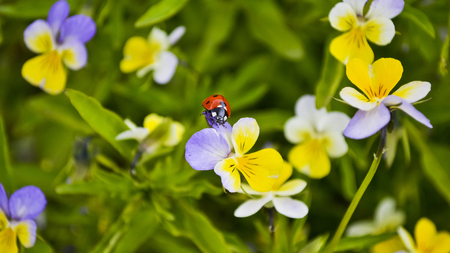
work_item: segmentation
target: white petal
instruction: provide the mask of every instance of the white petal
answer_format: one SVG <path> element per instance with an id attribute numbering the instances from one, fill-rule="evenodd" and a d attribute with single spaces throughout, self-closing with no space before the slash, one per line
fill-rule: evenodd
<path id="1" fill-rule="evenodd" d="M 390 43 L 394 37 L 395 35 L 395 27 L 393 23 L 390 19 L 383 17 L 378 17 L 367 22 L 364 26 L 365 33 L 368 39 L 372 42 L 378 45 L 386 45 Z"/>
<path id="2" fill-rule="evenodd" d="M 416 81 L 414 81 L 403 85 L 397 90 L 392 94 L 402 98 L 409 102 L 409 103 L 413 103 L 423 98 L 430 92 L 431 88 L 431 84 L 428 82 Z"/>
<path id="3" fill-rule="evenodd" d="M 40 19 L 35 21 L 26 28 L 24 32 L 24 41 L 27 48 L 36 53 L 43 53 L 48 52 L 54 49 L 56 44 L 50 27 L 46 21 Z"/>
<path id="4" fill-rule="evenodd" d="M 348 226 L 346 233 L 347 236 L 356 237 L 373 234 L 375 230 L 375 229 L 374 225 L 372 221 L 368 221 L 364 220 L 362 221 L 354 222 Z"/>
<path id="5" fill-rule="evenodd" d="M 323 117 L 327 114 L 326 108 L 322 108 L 318 110 L 316 107 L 315 100 L 315 96 L 311 95 L 304 95 L 296 102 L 295 109 L 296 116 L 300 117 L 298 118 L 303 118 L 307 120 L 311 123 L 311 125 L 315 126 L 319 119 Z"/>
<path id="6" fill-rule="evenodd" d="M 137 128 L 136 124 L 129 119 L 128 118 L 124 120 L 124 122 L 131 130 L 135 130 Z"/>
<path id="7" fill-rule="evenodd" d="M 244 188 L 245 192 L 250 195 L 264 195 L 268 193 L 266 192 L 261 192 L 257 191 L 250 187 L 250 185 L 243 183 L 241 184 L 241 188 Z M 239 193 L 243 193 L 245 194 L 243 190 L 241 189 L 238 190 Z"/>
<path id="8" fill-rule="evenodd" d="M 135 139 L 140 142 L 144 139 L 146 138 L 149 133 L 148 129 L 141 127 L 139 127 L 133 130 L 129 130 L 121 133 L 114 139 L 118 140 Z"/>
<path id="9" fill-rule="evenodd" d="M 299 179 L 292 179 L 294 180 L 290 180 L 281 186 L 275 193 L 275 195 L 280 196 L 290 196 L 295 195 L 303 191 L 307 184 L 306 181 Z"/>
<path id="10" fill-rule="evenodd" d="M 346 87 L 341 90 L 340 95 L 341 98 L 350 105 L 354 107 L 364 111 L 368 111 L 376 107 L 376 101 L 372 102 L 369 102 L 367 98 L 365 96 L 355 89 L 351 87 Z"/>
<path id="11" fill-rule="evenodd" d="M 275 208 L 279 213 L 291 218 L 296 218 L 296 219 L 305 217 L 306 216 L 308 212 L 308 208 L 306 204 L 305 204 L 301 201 L 293 199 L 289 197 L 276 197 L 272 200 Z"/>
<path id="12" fill-rule="evenodd" d="M 376 227 L 380 230 L 384 230 L 388 228 L 394 229 L 404 224 L 405 220 L 405 216 L 404 212 L 396 210 L 396 203 L 395 199 L 389 197 L 384 199 L 383 199 L 377 207 L 375 211 L 375 220 L 374 220 Z"/>
<path id="13" fill-rule="evenodd" d="M 348 150 L 348 146 L 342 133 L 340 132 L 329 132 L 322 135 L 322 140 L 324 140 L 324 145 L 327 151 L 328 155 L 332 158 L 337 158 L 342 156 L 346 154 Z"/>
<path id="14" fill-rule="evenodd" d="M 315 136 L 315 132 L 314 127 L 308 119 L 297 117 L 290 118 L 285 124 L 284 129 L 284 133 L 287 140 L 294 144 L 296 144 Z"/>
<path id="15" fill-rule="evenodd" d="M 350 117 L 345 114 L 341 112 L 330 112 L 325 116 L 320 119 L 316 127 L 319 132 L 324 132 L 322 133 L 331 132 L 337 132 L 342 133 L 350 121 Z"/>
<path id="16" fill-rule="evenodd" d="M 167 137 L 164 141 L 164 145 L 170 147 L 177 145 L 181 140 L 184 134 L 185 130 L 185 128 L 181 123 L 177 122 L 172 122 L 170 125 L 170 129 L 168 130 Z"/>
<path id="17" fill-rule="evenodd" d="M 403 0 L 374 0 L 371 5 L 369 11 L 366 16 L 367 19 L 370 19 L 378 17 L 385 17 L 391 19 L 395 17 L 401 13 L 403 9 L 405 4 Z"/>
<path id="18" fill-rule="evenodd" d="M 168 37 L 166 32 L 162 30 L 157 27 L 154 27 L 150 33 L 149 36 L 148 41 L 149 39 L 150 44 L 159 44 L 160 47 L 159 50 L 163 51 L 167 50 L 170 46 L 169 38 Z"/>
<path id="19" fill-rule="evenodd" d="M 397 232 L 401 239 L 405 247 L 411 252 L 416 252 L 415 248 L 416 248 L 414 241 L 410 233 L 402 227 L 397 228 Z"/>
<path id="20" fill-rule="evenodd" d="M 355 12 L 358 15 L 362 16 L 363 14 L 363 10 L 365 5 L 367 1 L 368 0 L 343 0 L 343 2 L 349 4 Z"/>
<path id="21" fill-rule="evenodd" d="M 239 206 L 233 214 L 237 217 L 246 217 L 250 216 L 254 214 L 258 211 L 267 203 L 272 200 L 273 196 L 272 194 L 268 194 L 268 195 L 260 199 L 254 199 L 248 200 Z"/>
<path id="22" fill-rule="evenodd" d="M 169 82 L 172 78 L 176 70 L 176 69 L 178 63 L 178 59 L 173 53 L 166 51 L 162 52 L 161 51 L 160 58 L 158 64 L 155 65 L 154 78 L 155 81 L 160 84 L 165 84 Z"/>
<path id="23" fill-rule="evenodd" d="M 178 27 L 172 31 L 172 32 L 169 36 L 169 41 L 171 45 L 174 45 L 184 34 L 186 30 L 187 29 L 183 26 L 180 26 Z"/>
<path id="24" fill-rule="evenodd" d="M 331 10 L 328 17 L 330 21 L 331 26 L 336 29 L 340 31 L 347 31 L 351 29 L 357 25 L 357 17 L 355 11 L 349 4 L 340 2 L 342 3 L 340 3 L 336 4 Z"/>

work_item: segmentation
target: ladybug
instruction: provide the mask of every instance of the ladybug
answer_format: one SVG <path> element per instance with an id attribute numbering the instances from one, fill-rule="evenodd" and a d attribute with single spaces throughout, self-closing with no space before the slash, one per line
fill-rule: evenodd
<path id="1" fill-rule="evenodd" d="M 203 106 L 206 110 L 204 114 L 211 117 L 210 120 L 219 124 L 224 124 L 230 116 L 231 115 L 231 111 L 230 106 L 228 102 L 223 95 L 212 95 L 204 100 L 202 103 Z"/>

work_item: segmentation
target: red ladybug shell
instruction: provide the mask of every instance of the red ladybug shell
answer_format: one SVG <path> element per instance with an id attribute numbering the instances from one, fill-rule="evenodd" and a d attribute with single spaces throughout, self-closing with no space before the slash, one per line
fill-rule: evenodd
<path id="1" fill-rule="evenodd" d="M 228 102 L 223 95 L 212 95 L 204 100 L 202 103 L 203 107 L 207 110 L 211 110 L 216 108 L 221 104 L 219 103 L 224 102 L 225 104 L 225 108 L 227 111 L 228 117 L 232 116 L 231 115 L 231 111 L 230 106 Z"/>

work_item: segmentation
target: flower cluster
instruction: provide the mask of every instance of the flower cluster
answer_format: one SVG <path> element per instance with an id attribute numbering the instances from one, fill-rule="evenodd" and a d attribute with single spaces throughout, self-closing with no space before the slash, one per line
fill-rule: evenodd
<path id="1" fill-rule="evenodd" d="M 12 194 L 9 200 L 2 184 L 0 182 L 0 249 L 2 253 L 19 253 L 16 241 L 16 235 L 22 245 L 27 248 L 34 246 L 36 239 L 36 224 L 34 220 L 44 209 L 47 203 L 44 195 L 40 189 L 34 186 L 27 186 L 18 190 Z"/>
<path id="2" fill-rule="evenodd" d="M 306 174 L 312 178 L 322 178 L 328 175 L 330 171 L 330 162 L 329 157 L 335 158 L 340 157 L 347 153 L 348 147 L 342 134 L 342 132 L 350 120 L 348 116 L 340 112 L 329 112 L 324 108 L 316 109 L 315 102 L 315 97 L 310 95 L 305 95 L 298 100 L 295 106 L 295 110 L 296 116 L 289 119 L 284 126 L 284 132 L 287 140 L 297 145 L 289 152 L 288 159 L 291 164 L 301 172 Z"/>
<path id="3" fill-rule="evenodd" d="M 48 14 L 47 21 L 39 19 L 35 21 L 26 28 L 24 32 L 24 40 L 27 47 L 32 51 L 41 55 L 35 57 L 29 60 L 23 65 L 22 72 L 22 76 L 31 84 L 38 87 L 51 94 L 58 94 L 64 90 L 67 78 L 67 74 L 64 68 L 63 63 L 69 68 L 73 70 L 78 70 L 84 67 L 87 62 L 87 51 L 84 44 L 93 38 L 96 32 L 96 26 L 94 22 L 91 18 L 84 15 L 76 15 L 69 18 L 69 4 L 64 0 L 59 0 L 51 8 Z"/>
<path id="4" fill-rule="evenodd" d="M 353 58 L 358 58 L 370 64 L 374 59 L 374 54 L 367 41 L 367 39 L 378 45 L 386 45 L 391 42 L 395 34 L 395 27 L 391 19 L 395 17 L 401 13 L 404 7 L 404 0 L 374 0 L 371 4 L 369 11 L 365 16 L 363 10 L 367 0 L 345 0 L 337 5 L 329 12 L 329 20 L 332 27 L 345 33 L 333 39 L 330 45 L 330 51 L 332 55 L 340 61 L 344 63 Z"/>
<path id="5" fill-rule="evenodd" d="M 186 145 L 185 158 L 192 168 L 199 170 L 212 170 L 221 177 L 222 185 L 230 192 L 237 192 L 241 187 L 241 172 L 253 190 L 261 192 L 266 192 L 271 190 L 277 179 L 278 175 L 281 171 L 283 162 L 281 155 L 275 150 L 271 148 L 261 150 L 253 153 L 247 154 L 254 145 L 259 135 L 259 127 L 255 119 L 251 118 L 242 118 L 232 127 L 227 122 L 223 125 L 217 124 L 213 124 L 213 128 L 204 129 L 194 134 L 188 141 Z"/>

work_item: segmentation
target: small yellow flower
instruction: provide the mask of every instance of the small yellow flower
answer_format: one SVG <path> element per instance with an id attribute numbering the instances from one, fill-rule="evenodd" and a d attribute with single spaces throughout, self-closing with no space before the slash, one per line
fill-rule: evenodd
<path id="1" fill-rule="evenodd" d="M 437 232 L 435 224 L 427 218 L 421 218 L 417 223 L 415 227 L 415 236 L 416 241 L 415 243 L 412 237 L 408 231 L 402 227 L 398 227 L 397 231 L 409 253 L 446 253 L 450 252 L 450 234 L 446 231 Z"/>

